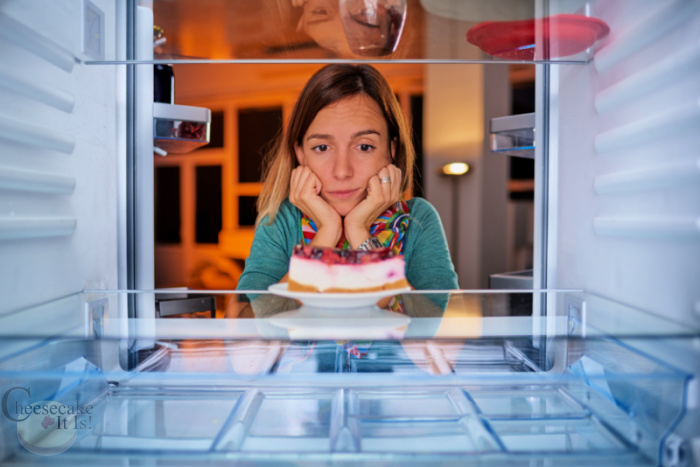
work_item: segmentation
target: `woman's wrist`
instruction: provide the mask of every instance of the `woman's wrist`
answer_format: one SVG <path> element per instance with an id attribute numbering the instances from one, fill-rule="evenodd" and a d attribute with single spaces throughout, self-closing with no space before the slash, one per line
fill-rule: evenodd
<path id="1" fill-rule="evenodd" d="M 352 249 L 356 249 L 366 241 L 371 235 L 367 228 L 349 228 L 347 225 L 345 228 L 345 234 L 348 241 Z"/>
<path id="2" fill-rule="evenodd" d="M 337 246 L 337 244 L 341 237 L 342 233 L 342 227 L 327 224 L 318 228 L 316 234 L 310 244 L 319 247 L 328 247 L 333 248 Z"/>

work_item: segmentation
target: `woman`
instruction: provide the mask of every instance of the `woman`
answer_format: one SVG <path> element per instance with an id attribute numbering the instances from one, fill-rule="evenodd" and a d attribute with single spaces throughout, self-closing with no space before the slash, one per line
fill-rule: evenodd
<path id="1" fill-rule="evenodd" d="M 403 255 L 406 265 L 406 277 L 411 287 L 420 290 L 457 288 L 457 277 L 451 261 L 442 225 L 436 210 L 425 199 L 415 198 L 404 201 L 402 197 L 412 186 L 414 157 L 409 128 L 398 103 L 388 84 L 377 70 L 368 65 L 330 64 L 314 74 L 303 89 L 290 117 L 286 130 L 269 156 L 270 160 L 258 202 L 259 215 L 250 255 L 238 283 L 238 290 L 263 290 L 272 284 L 286 281 L 289 262 L 294 246 L 302 242 L 315 246 L 360 249 L 388 247 Z"/>

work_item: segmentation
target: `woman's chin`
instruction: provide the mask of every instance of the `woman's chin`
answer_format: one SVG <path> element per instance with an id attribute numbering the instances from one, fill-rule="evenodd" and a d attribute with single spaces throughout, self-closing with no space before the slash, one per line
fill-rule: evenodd
<path id="1" fill-rule="evenodd" d="M 357 203 L 352 204 L 350 203 L 343 203 L 341 204 L 336 204 L 332 205 L 332 206 L 340 216 L 344 218 L 347 214 L 349 214 L 352 210 L 357 204 Z"/>

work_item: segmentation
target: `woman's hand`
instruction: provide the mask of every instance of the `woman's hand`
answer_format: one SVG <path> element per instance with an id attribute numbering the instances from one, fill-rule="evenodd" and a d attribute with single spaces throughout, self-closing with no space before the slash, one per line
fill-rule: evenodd
<path id="1" fill-rule="evenodd" d="M 292 171 L 291 175 L 289 200 L 292 204 L 298 208 L 312 220 L 317 228 L 317 233 L 310 245 L 324 247 L 335 247 L 340 239 L 343 229 L 342 219 L 335 209 L 319 196 L 322 186 L 320 181 L 308 167 L 300 166 Z"/>
<path id="2" fill-rule="evenodd" d="M 345 236 L 354 250 L 370 237 L 370 227 L 377 217 L 401 199 L 402 171 L 391 163 L 369 179 L 367 190 L 367 196 L 345 216 L 344 223 Z"/>

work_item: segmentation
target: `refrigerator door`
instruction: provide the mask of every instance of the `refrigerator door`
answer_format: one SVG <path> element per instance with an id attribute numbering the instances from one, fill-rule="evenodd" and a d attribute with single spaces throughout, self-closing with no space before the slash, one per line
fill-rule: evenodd
<path id="1" fill-rule="evenodd" d="M 29 1 L 4 1 L 0 7 L 0 259 L 0 293 L 3 297 L 0 314 L 18 307 L 42 303 L 89 289 L 116 289 L 126 286 L 126 238 L 127 148 L 126 67 L 114 65 L 94 67 L 85 65 L 84 61 L 113 59 L 125 49 L 126 33 L 124 22 L 125 2 Z"/>

